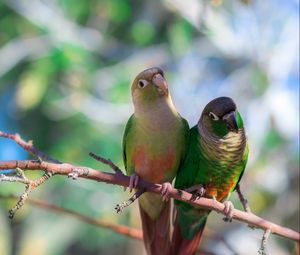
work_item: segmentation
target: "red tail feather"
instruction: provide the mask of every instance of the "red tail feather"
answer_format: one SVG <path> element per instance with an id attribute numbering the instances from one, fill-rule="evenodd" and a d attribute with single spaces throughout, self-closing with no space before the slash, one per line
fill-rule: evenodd
<path id="1" fill-rule="evenodd" d="M 174 255 L 192 255 L 196 254 L 196 252 L 200 243 L 204 228 L 205 228 L 206 222 L 206 220 L 203 224 L 198 232 L 194 235 L 192 239 L 185 239 L 182 235 L 177 219 L 175 221 L 172 242 L 171 254 Z"/>
<path id="2" fill-rule="evenodd" d="M 163 209 L 159 218 L 154 220 L 150 218 L 148 214 L 139 206 L 142 223 L 143 235 L 144 242 L 147 254 L 150 255 L 168 255 L 170 250 L 170 207 L 171 203 L 170 201 L 166 203 L 164 210 Z"/>

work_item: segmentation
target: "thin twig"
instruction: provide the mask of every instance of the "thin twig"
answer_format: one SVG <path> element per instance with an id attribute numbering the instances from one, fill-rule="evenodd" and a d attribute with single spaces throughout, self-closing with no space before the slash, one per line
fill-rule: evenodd
<path id="1" fill-rule="evenodd" d="M 10 210 L 9 211 L 9 218 L 12 219 L 17 211 L 24 205 L 29 196 L 29 193 L 35 189 L 46 181 L 52 176 L 52 172 L 45 172 L 44 175 L 34 180 L 29 180 L 22 169 L 18 167 L 16 167 L 16 175 L 14 176 L 8 176 L 1 174 L 0 175 L 0 182 L 4 181 L 11 182 L 18 182 L 26 185 L 25 190 L 19 198 L 19 199 L 14 207 Z M 39 161 L 38 161 L 36 162 L 41 162 Z"/>
<path id="2" fill-rule="evenodd" d="M 266 246 L 268 239 L 272 232 L 271 227 L 270 229 L 266 229 L 263 235 L 261 242 L 261 246 L 258 252 L 261 255 L 267 255 L 266 250 Z"/>
<path id="3" fill-rule="evenodd" d="M 249 213 L 251 213 L 251 211 L 248 201 L 244 196 L 241 191 L 240 186 L 240 184 L 237 184 L 236 189 L 236 191 L 238 195 L 239 199 L 242 204 L 245 211 Z"/>
<path id="4" fill-rule="evenodd" d="M 25 203 L 28 198 L 29 194 L 32 190 L 32 186 L 28 184 L 27 186 L 26 184 L 26 188 L 22 195 L 19 198 L 19 199 L 14 207 L 10 210 L 9 211 L 9 218 L 12 219 L 13 219 L 14 216 L 17 210 L 19 210 Z"/>
<path id="5" fill-rule="evenodd" d="M 35 199 L 28 198 L 26 202 L 30 204 L 40 208 L 55 212 L 71 216 L 91 225 L 108 229 L 117 233 L 123 235 L 133 238 L 137 240 L 142 240 L 143 236 L 141 230 L 118 224 L 110 223 L 101 220 L 95 219 L 71 210 L 56 206 L 57 205 L 51 205 L 39 200 Z M 15 200 L 19 198 L 18 197 L 13 195 L 0 195 L 0 199 L 11 199 Z"/>
<path id="6" fill-rule="evenodd" d="M 81 221 L 96 227 L 104 228 L 112 231 L 118 234 L 122 235 L 141 241 L 143 238 L 143 234 L 141 229 L 134 228 L 119 224 L 111 223 L 102 220 L 96 219 L 80 213 L 54 205 L 52 205 L 40 200 L 28 198 L 27 203 L 38 208 L 45 209 L 45 210 L 54 212 L 73 217 Z M 207 228 L 204 234 L 211 238 L 224 243 L 233 254 L 237 254 L 227 241 L 221 236 L 215 233 L 208 229 Z M 19 197 L 12 195 L 0 195 L 0 199 L 7 200 L 17 200 Z M 207 251 L 202 248 L 199 249 L 197 254 L 204 254 L 206 255 L 211 254 L 215 254 L 215 253 Z"/>
<path id="7" fill-rule="evenodd" d="M 94 158 L 95 160 L 100 161 L 100 162 L 109 166 L 118 174 L 122 174 L 122 172 L 119 167 L 114 164 L 110 159 L 106 159 L 100 156 L 95 154 L 92 152 L 90 152 L 89 155 L 90 156 Z"/>
<path id="8" fill-rule="evenodd" d="M 33 147 L 33 143 L 34 142 L 30 141 L 27 142 L 22 139 L 19 134 L 10 134 L 0 131 L 0 137 L 2 137 L 10 139 L 14 141 L 26 151 L 35 156 L 49 162 L 56 163 L 61 163 L 61 162 L 48 156 L 44 153 Z"/>
<path id="9" fill-rule="evenodd" d="M 124 235 L 137 240 L 142 240 L 143 238 L 142 230 L 134 228 L 119 224 L 111 223 L 101 220 L 92 218 L 86 215 L 76 212 L 72 210 L 63 208 L 55 205 L 52 205 L 40 200 L 28 198 L 27 203 L 38 208 L 44 209 L 50 211 L 73 217 L 81 221 L 94 226 L 107 229 L 121 235 Z M 213 233 L 210 229 L 206 229 L 204 234 L 209 237 L 216 240 L 224 243 L 227 247 L 233 254 L 237 254 L 237 253 L 226 240 L 224 237 L 216 233 Z M 0 195 L 0 199 L 5 200 L 15 200 L 20 199 L 16 196 L 12 195 Z M 202 254 L 206 250 L 200 249 L 198 254 Z"/>

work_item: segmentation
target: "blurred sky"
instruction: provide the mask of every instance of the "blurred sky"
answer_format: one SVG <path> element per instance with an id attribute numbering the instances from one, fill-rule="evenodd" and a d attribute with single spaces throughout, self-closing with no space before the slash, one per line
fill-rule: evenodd
<path id="1" fill-rule="evenodd" d="M 102 167 L 87 156 L 88 152 L 92 151 L 112 159 L 122 167 L 121 142 L 124 127 L 132 111 L 129 86 L 136 74 L 146 68 L 158 66 L 164 69 L 176 107 L 192 126 L 196 123 L 204 106 L 212 99 L 218 96 L 230 96 L 235 100 L 245 121 L 250 149 L 249 163 L 241 184 L 254 212 L 277 223 L 299 230 L 299 0 L 282 1 L 276 0 L 257 1 L 185 0 L 140 1 L 128 0 L 76 1 L 66 0 L 5 0 L 0 2 L 0 130 L 13 133 L 18 132 L 26 139 L 32 139 L 38 148 L 59 160 L 98 168 Z M 17 215 L 13 223 L 9 223 L 5 217 L 12 203 L 0 201 L 0 254 L 32 254 L 34 250 L 41 254 L 114 254 L 121 251 L 130 254 L 141 254 L 142 248 L 141 244 L 103 229 L 98 229 L 79 222 L 30 207 L 23 208 Z M 139 221 L 135 205 L 121 215 L 114 215 L 113 206 L 129 196 L 116 187 L 85 181 L 71 182 L 62 177 L 57 177 L 34 192 L 32 196 L 95 217 L 138 227 Z M 223 224 L 220 215 L 212 214 L 209 221 L 209 229 L 224 236 L 239 254 L 256 254 L 262 232 L 249 230 L 243 223 Z M 9 140 L 0 139 L 0 160 L 25 159 L 28 155 Z M 270 254 L 296 254 L 293 242 L 273 236 L 268 244 Z M 221 241 L 205 238 L 203 245 L 207 250 L 220 254 L 232 254 Z M 0 183 L 0 194 L 20 194 L 23 188 L 19 185 Z M 233 202 L 239 207 L 236 195 L 232 195 Z M 61 229 L 62 221 L 71 228 Z M 51 247 L 51 241 L 59 242 L 56 247 Z M 43 229 L 48 235 L 40 237 Z"/>

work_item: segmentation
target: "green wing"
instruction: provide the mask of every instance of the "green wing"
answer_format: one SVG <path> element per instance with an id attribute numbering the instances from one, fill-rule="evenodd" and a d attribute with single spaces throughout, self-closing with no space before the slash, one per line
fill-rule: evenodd
<path id="1" fill-rule="evenodd" d="M 129 132 L 133 125 L 134 120 L 134 116 L 132 114 L 128 121 L 126 125 L 123 137 L 122 145 L 123 157 L 123 162 L 125 167 L 126 173 L 128 173 L 127 166 L 126 149 L 126 141 L 128 138 L 128 136 Z"/>
<path id="2" fill-rule="evenodd" d="M 178 172 L 175 183 L 175 188 L 184 189 L 203 182 L 206 178 L 204 169 L 208 168 L 207 162 L 203 158 L 203 154 L 199 145 L 200 136 L 198 132 L 198 128 L 199 127 L 195 126 L 189 130 L 190 135 L 188 147 L 187 154 L 183 163 L 181 167 Z M 202 210 L 192 206 L 191 205 L 181 201 L 175 200 L 175 203 L 177 211 L 180 228 L 184 237 L 190 239 L 194 236 L 197 231 L 204 227 L 209 210 Z M 247 162 L 248 154 L 248 143 L 243 153 L 242 160 L 235 170 L 239 172 L 240 174 L 237 179 L 238 179 L 238 183 L 242 177 Z"/>
<path id="3" fill-rule="evenodd" d="M 243 154 L 242 163 L 242 168 L 243 168 L 240 175 L 235 187 L 233 190 L 233 192 L 236 188 L 236 187 L 239 183 L 244 173 L 248 158 L 249 150 L 248 143 L 247 143 Z"/>
<path id="4" fill-rule="evenodd" d="M 196 177 L 198 174 L 199 169 L 200 165 L 200 154 L 198 144 L 199 135 L 198 131 L 197 126 L 195 126 L 189 130 L 188 145 L 187 144 L 186 156 L 178 171 L 175 183 L 175 188 L 181 189 L 186 188 L 192 186 L 197 183 L 197 181 Z"/>
<path id="5" fill-rule="evenodd" d="M 184 161 L 181 167 L 178 172 L 175 182 L 175 188 L 182 189 L 190 187 L 201 182 L 198 179 L 198 173 L 201 166 L 201 155 L 199 145 L 199 135 L 197 126 L 195 126 L 189 130 L 189 139 L 186 156 Z M 175 200 L 175 203 L 177 211 L 177 220 L 182 234 L 185 239 L 191 240 L 197 232 L 204 228 L 209 211 L 205 210 L 200 210 L 187 203 L 181 201 Z"/>
<path id="6" fill-rule="evenodd" d="M 188 122 L 183 118 L 181 118 L 183 126 L 184 138 L 184 144 L 182 144 L 183 151 L 181 155 L 181 159 L 178 170 L 179 171 L 183 165 L 186 157 L 187 156 L 189 141 L 190 137 L 190 133 L 189 130 L 190 130 Z"/>

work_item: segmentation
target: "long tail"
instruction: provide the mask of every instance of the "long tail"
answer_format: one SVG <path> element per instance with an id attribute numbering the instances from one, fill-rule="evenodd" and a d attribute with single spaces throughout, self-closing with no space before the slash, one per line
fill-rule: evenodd
<path id="1" fill-rule="evenodd" d="M 148 255 L 168 255 L 170 251 L 170 210 L 171 204 L 170 199 L 166 204 L 160 215 L 160 217 L 154 220 L 149 217 L 149 216 L 143 209 L 139 204 L 140 213 L 142 222 L 143 236 L 145 248 Z"/>
<path id="2" fill-rule="evenodd" d="M 199 246 L 204 229 L 206 224 L 207 219 L 205 216 L 203 219 L 200 223 L 197 228 L 197 231 L 194 232 L 192 236 L 184 236 L 184 234 L 181 225 L 180 227 L 179 217 L 177 213 L 174 225 L 174 230 L 172 238 L 172 242 L 171 253 L 173 255 L 192 255 L 196 254 L 196 252 Z M 187 225 L 184 227 L 187 227 L 188 223 L 187 221 Z"/>

